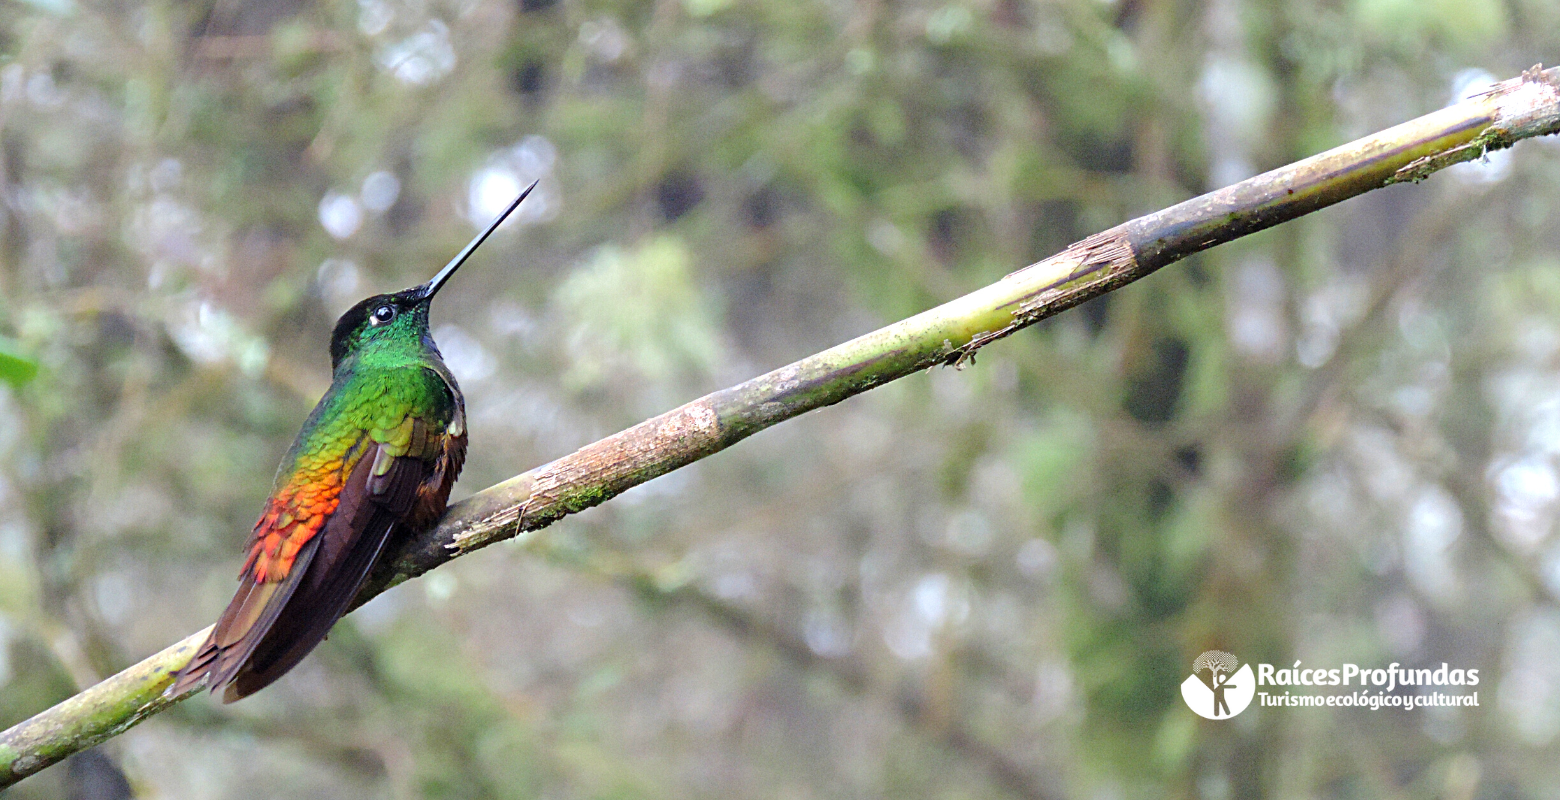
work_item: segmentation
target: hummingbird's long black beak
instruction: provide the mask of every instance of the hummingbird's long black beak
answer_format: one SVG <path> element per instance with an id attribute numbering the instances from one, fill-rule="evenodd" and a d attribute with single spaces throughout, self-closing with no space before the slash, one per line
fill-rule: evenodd
<path id="1" fill-rule="evenodd" d="M 425 301 L 430 300 L 447 281 L 450 277 L 472 254 L 504 221 L 532 191 L 538 185 L 539 179 L 526 188 L 502 213 L 498 215 L 488 227 L 480 233 L 453 258 L 428 282 L 421 287 L 420 300 Z"/>

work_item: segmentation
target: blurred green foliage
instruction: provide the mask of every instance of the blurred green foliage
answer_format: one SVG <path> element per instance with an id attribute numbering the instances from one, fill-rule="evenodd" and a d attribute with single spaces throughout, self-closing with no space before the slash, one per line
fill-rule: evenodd
<path id="1" fill-rule="evenodd" d="M 36 377 L 38 369 L 38 363 L 17 352 L 14 341 L 0 337 L 0 379 L 11 384 L 16 387 L 20 387 Z"/>
<path id="2" fill-rule="evenodd" d="M 1552 796 L 1560 725 L 1560 287 L 1556 281 L 1560 164 L 1550 143 L 1530 143 L 1413 186 L 1395 187 L 1208 253 L 984 349 L 977 365 L 916 376 L 786 424 L 519 543 L 463 558 L 356 611 L 295 674 L 242 705 L 189 701 L 103 747 L 142 797 L 1501 797 Z M 361 296 L 423 282 L 518 185 L 540 178 L 539 192 L 438 299 L 434 334 L 468 395 L 472 457 L 456 493 L 475 491 L 682 402 L 965 293 L 1112 224 L 1418 115 L 1560 52 L 1560 9 L 1547 0 L 1409 2 L 1405 0 L 947 0 L 839 3 L 762 0 L 359 0 L 113 4 L 60 1 L 0 5 L 0 724 L 15 721 L 209 623 L 233 590 L 238 548 L 269 490 L 273 467 L 329 378 L 326 342 L 333 318 Z M 1251 709 L 1228 723 L 1198 719 L 1177 696 L 1197 654 L 1218 647 L 1249 663 L 1480 668 L 1477 709 Z M 9 792 L 20 799 L 61 796 L 70 784 L 56 767 Z"/>

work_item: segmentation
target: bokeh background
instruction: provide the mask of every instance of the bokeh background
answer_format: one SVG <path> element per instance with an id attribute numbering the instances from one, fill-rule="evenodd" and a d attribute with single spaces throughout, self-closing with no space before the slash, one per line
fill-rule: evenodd
<path id="1" fill-rule="evenodd" d="M 199 697 L 11 790 L 7 797 L 279 798 L 742 798 L 1557 797 L 1560 720 L 1560 147 L 1533 141 L 1411 186 L 1394 187 L 1199 256 L 982 350 L 977 365 L 920 374 L 786 424 L 527 539 L 467 557 L 373 601 L 276 687 L 233 707 Z M 438 298 L 435 334 L 468 399 L 472 443 L 460 497 L 673 406 L 970 291 L 1096 230 L 1424 113 L 1538 62 L 1560 62 L 1560 6 L 1546 0 L 393 0 L 121 2 L 36 0 L 0 4 L 0 665 L 0 725 L 14 722 L 210 623 L 230 596 L 243 543 L 283 451 L 329 378 L 326 344 L 333 318 L 360 297 L 422 282 L 529 180 L 539 191 Z M 1216 647 L 1251 663 L 1479 668 L 1477 709 L 1251 709 L 1229 723 L 1196 718 L 1176 691 L 1198 653 Z"/>

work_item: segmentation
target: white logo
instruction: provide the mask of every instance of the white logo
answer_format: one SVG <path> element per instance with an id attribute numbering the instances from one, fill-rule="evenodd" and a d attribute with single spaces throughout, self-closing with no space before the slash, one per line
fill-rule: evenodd
<path id="1" fill-rule="evenodd" d="M 1240 665 L 1236 657 L 1228 652 L 1213 650 L 1202 653 L 1193 663 L 1193 674 L 1180 684 L 1183 699 L 1191 710 L 1206 719 L 1227 719 L 1239 714 L 1247 708 L 1255 694 L 1256 680 L 1250 665 Z M 1200 677 L 1206 671 L 1207 677 Z"/>

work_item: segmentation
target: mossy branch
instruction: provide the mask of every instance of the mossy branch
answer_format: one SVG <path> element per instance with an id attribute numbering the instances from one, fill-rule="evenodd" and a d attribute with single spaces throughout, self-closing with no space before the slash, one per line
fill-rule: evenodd
<path id="1" fill-rule="evenodd" d="M 764 428 L 933 366 L 966 364 L 981 347 L 1028 325 L 1149 274 L 1188 255 L 1295 218 L 1365 192 L 1396 183 L 1421 181 L 1436 171 L 1528 138 L 1560 131 L 1560 70 L 1534 68 L 1473 98 L 1321 154 L 1106 230 L 968 295 L 731 388 L 718 391 L 485 490 L 451 508 L 439 525 L 387 560 L 360 594 L 358 603 L 452 559 L 606 501 L 625 490 L 721 450 Z M 0 734 L 0 788 L 107 739 L 183 698 L 162 696 L 205 632 L 200 632 Z"/>

